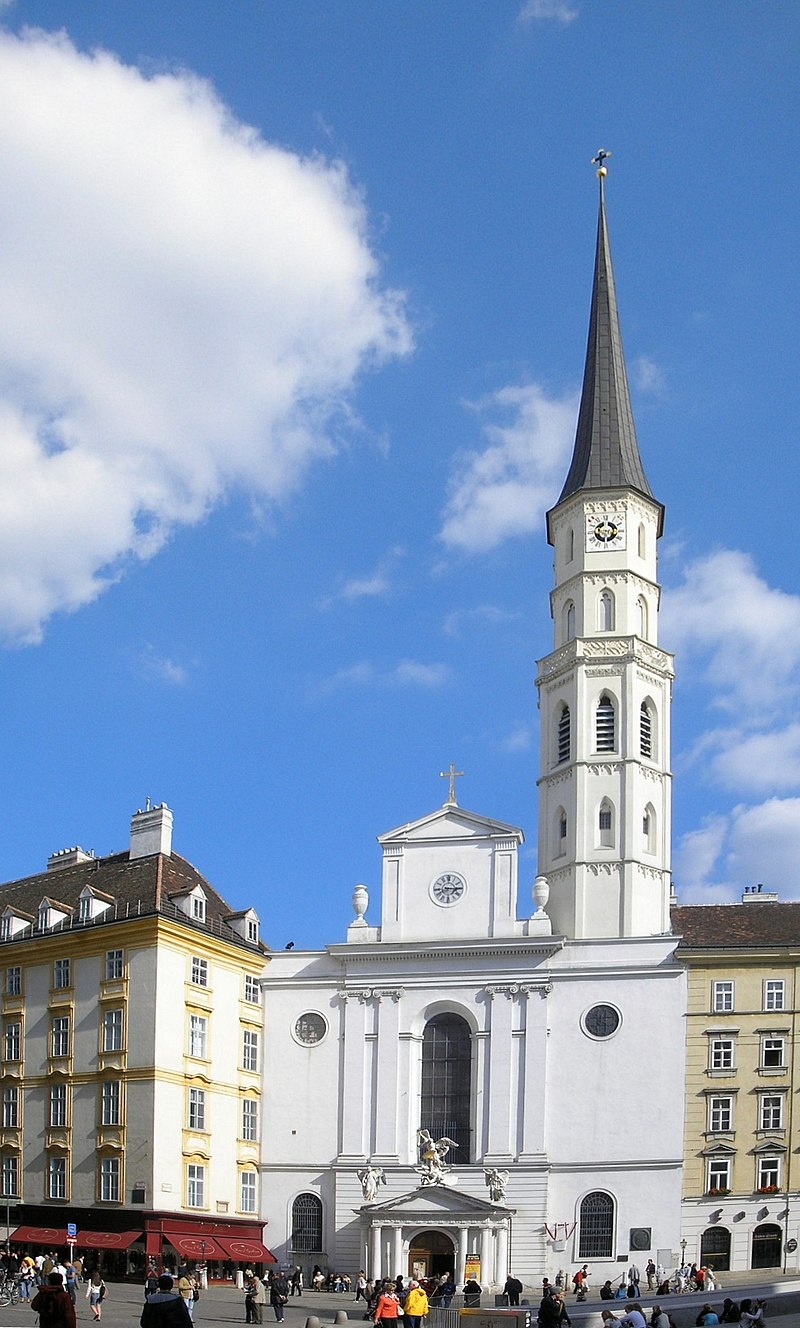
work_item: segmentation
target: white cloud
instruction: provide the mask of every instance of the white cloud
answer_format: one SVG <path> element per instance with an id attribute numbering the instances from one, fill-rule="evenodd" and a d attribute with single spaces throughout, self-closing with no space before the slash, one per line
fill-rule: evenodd
<path id="1" fill-rule="evenodd" d="M 683 837 L 677 848 L 675 877 L 681 903 L 717 903 L 738 901 L 745 887 L 763 883 L 767 889 L 776 889 L 783 900 L 800 898 L 800 798 L 773 798 L 752 806 L 739 805 L 730 814 L 711 817 L 697 830 Z"/>
<path id="2" fill-rule="evenodd" d="M 188 73 L 143 74 L 106 53 L 80 54 L 65 37 L 28 32 L 19 37 L 0 32 L 0 610 L 0 631 L 8 638 L 35 641 L 52 612 L 76 608 L 96 597 L 132 558 L 151 557 L 177 524 L 196 521 L 235 486 L 269 502 L 286 498 L 315 459 L 332 453 L 332 428 L 364 366 L 409 349 L 411 337 L 397 294 L 380 290 L 377 264 L 368 244 L 366 207 L 340 164 L 290 154 L 236 121 L 207 84 Z"/>
<path id="3" fill-rule="evenodd" d="M 362 577 L 354 577 L 344 581 L 339 590 L 322 601 L 322 607 L 327 608 L 336 602 L 342 600 L 352 602 L 367 598 L 385 598 L 391 594 L 394 588 L 394 578 L 398 562 L 405 556 L 405 548 L 396 545 L 383 557 L 373 571 Z"/>
<path id="4" fill-rule="evenodd" d="M 519 620 L 522 616 L 520 612 L 505 609 L 489 604 L 483 604 L 468 609 L 456 610 L 447 615 L 442 628 L 444 635 L 457 638 L 468 632 L 486 627 L 498 627 L 509 622 Z"/>
<path id="5" fill-rule="evenodd" d="M 641 356 L 633 361 L 633 382 L 640 392 L 661 393 L 665 387 L 665 380 L 663 370 L 654 360 L 646 356 Z"/>
<path id="6" fill-rule="evenodd" d="M 527 0 L 519 16 L 520 21 L 541 21 L 554 20 L 564 25 L 568 24 L 578 17 L 578 9 L 564 0 Z"/>
<path id="7" fill-rule="evenodd" d="M 189 676 L 188 670 L 182 665 L 170 658 L 158 654 L 152 646 L 148 646 L 142 654 L 140 661 L 140 667 L 144 676 L 176 686 L 182 686 L 187 683 Z"/>
<path id="8" fill-rule="evenodd" d="M 540 530 L 544 513 L 557 497 L 574 435 L 578 396 L 550 397 L 535 383 L 503 388 L 471 406 L 482 419 L 488 445 L 483 451 L 466 453 L 456 460 L 439 536 L 447 546 L 470 553 L 486 551 L 512 537 Z"/>
<path id="9" fill-rule="evenodd" d="M 500 742 L 501 749 L 509 753 L 528 751 L 532 745 L 534 734 L 533 727 L 525 723 L 521 723 L 504 737 Z"/>
<path id="10" fill-rule="evenodd" d="M 393 668 L 381 670 L 368 661 L 361 661 L 337 672 L 319 684 L 315 691 L 316 695 L 325 695 L 342 688 L 353 687 L 391 688 L 417 687 L 428 690 L 438 688 L 446 684 L 452 675 L 449 667 L 442 663 L 427 664 L 412 660 L 402 660 Z"/>

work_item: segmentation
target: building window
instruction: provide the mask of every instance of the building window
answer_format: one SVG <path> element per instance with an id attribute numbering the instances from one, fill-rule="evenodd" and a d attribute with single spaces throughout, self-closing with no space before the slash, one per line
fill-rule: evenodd
<path id="1" fill-rule="evenodd" d="M 120 1081 L 116 1080 L 103 1081 L 101 1092 L 101 1123 L 106 1126 L 119 1126 L 121 1117 L 120 1112 L 121 1088 Z"/>
<path id="2" fill-rule="evenodd" d="M 51 1087 L 50 1092 L 50 1127 L 65 1127 L 67 1123 L 67 1084 L 59 1084 Z"/>
<path id="3" fill-rule="evenodd" d="M 785 1042 L 783 1037 L 764 1037 L 762 1041 L 762 1069 L 785 1069 Z"/>
<path id="4" fill-rule="evenodd" d="M 258 1033 L 250 1030 L 245 1030 L 243 1034 L 243 1068 L 248 1071 L 258 1071 Z"/>
<path id="5" fill-rule="evenodd" d="M 562 764 L 569 761 L 571 749 L 571 720 L 569 707 L 565 704 L 560 708 L 557 727 L 557 764 Z"/>
<path id="6" fill-rule="evenodd" d="M 92 916 L 92 895 L 83 895 L 79 900 L 79 907 L 78 918 L 79 922 L 86 922 L 91 920 Z"/>
<path id="7" fill-rule="evenodd" d="M 118 980 L 123 978 L 124 974 L 124 953 L 122 949 L 117 949 L 106 952 L 105 974 L 106 980 Z"/>
<path id="8" fill-rule="evenodd" d="M 4 1029 L 4 1060 L 18 1062 L 21 1058 L 21 1024 L 17 1021 L 5 1022 Z"/>
<path id="9" fill-rule="evenodd" d="M 5 1154 L 2 1159 L 1 1175 L 2 1179 L 2 1198 L 14 1198 L 19 1197 L 19 1157 L 14 1154 Z"/>
<path id="10" fill-rule="evenodd" d="M 616 747 L 615 724 L 615 711 L 613 702 L 607 694 L 603 694 L 599 701 L 596 713 L 596 751 L 601 752 L 613 752 Z"/>
<path id="11" fill-rule="evenodd" d="M 471 1097 L 472 1041 L 468 1023 L 458 1015 L 448 1013 L 434 1016 L 425 1025 L 422 1052 L 422 1081 L 419 1125 L 430 1132 L 434 1139 L 445 1136 L 457 1143 L 459 1160 L 465 1163 L 471 1162 Z"/>
<path id="12" fill-rule="evenodd" d="M 732 1012 L 734 1008 L 734 983 L 731 981 L 717 981 L 712 983 L 712 1008 L 714 1012 Z"/>
<path id="13" fill-rule="evenodd" d="M 258 977 L 250 975 L 245 975 L 244 982 L 244 997 L 245 1001 L 256 1004 L 260 1004 L 260 986 Z"/>
<path id="14" fill-rule="evenodd" d="M 601 847 L 614 847 L 614 812 L 612 803 L 607 799 L 602 800 L 598 814 L 598 842 Z"/>
<path id="15" fill-rule="evenodd" d="M 207 1054 L 207 1019 L 203 1016 L 191 1014 L 189 1021 L 189 1055 L 198 1058 L 205 1058 Z"/>
<path id="16" fill-rule="evenodd" d="M 648 608 L 647 603 L 644 597 L 639 597 L 637 601 L 637 607 L 639 634 L 642 639 L 646 640 L 648 636 Z"/>
<path id="17" fill-rule="evenodd" d="M 709 1117 L 708 1128 L 711 1133 L 731 1132 L 733 1128 L 733 1098 L 729 1096 L 714 1096 L 709 1099 Z"/>
<path id="18" fill-rule="evenodd" d="M 6 970 L 6 979 L 5 990 L 7 995 L 17 996 L 22 994 L 22 972 L 21 967 L 11 967 Z"/>
<path id="19" fill-rule="evenodd" d="M 60 989 L 69 988 L 71 985 L 71 963 L 69 957 L 55 960 L 54 967 L 54 989 Z"/>
<path id="20" fill-rule="evenodd" d="M 119 1202 L 121 1189 L 120 1184 L 120 1174 L 121 1166 L 119 1158 L 103 1158 L 101 1162 L 100 1177 L 100 1200 L 106 1202 Z"/>
<path id="21" fill-rule="evenodd" d="M 250 917 L 247 922 L 247 938 L 250 943 L 256 944 L 259 940 L 259 925 L 258 921 Z"/>
<path id="22" fill-rule="evenodd" d="M 313 1193 L 303 1193 L 295 1199 L 292 1208 L 292 1248 L 295 1253 L 306 1253 L 321 1252 L 323 1247 L 323 1209 L 321 1199 Z"/>
<path id="23" fill-rule="evenodd" d="M 65 1057 L 69 1055 L 70 1049 L 70 1019 L 65 1016 L 60 1016 L 53 1019 L 52 1024 L 52 1057 Z"/>
<path id="24" fill-rule="evenodd" d="M 203 1208 L 205 1204 L 205 1166 L 198 1164 L 188 1164 L 187 1173 L 187 1206 L 191 1208 Z"/>
<path id="25" fill-rule="evenodd" d="M 256 1173 L 251 1171 L 241 1172 L 241 1211 L 245 1213 L 255 1213 L 257 1210 L 256 1179 Z"/>
<path id="26" fill-rule="evenodd" d="M 191 977 L 191 981 L 195 986 L 208 987 L 208 961 L 202 958 L 196 956 L 192 958 Z"/>
<path id="27" fill-rule="evenodd" d="M 597 1191 L 586 1195 L 580 1206 L 578 1259 L 607 1259 L 613 1256 L 614 1203 L 611 1196 L 604 1192 Z"/>
<path id="28" fill-rule="evenodd" d="M 776 1191 L 780 1186 L 780 1158 L 775 1156 L 763 1156 L 758 1158 L 757 1175 L 757 1188 L 761 1190 Z"/>
<path id="29" fill-rule="evenodd" d="M 731 1162 L 730 1156 L 709 1158 L 707 1168 L 707 1190 L 711 1193 L 730 1190 Z"/>
<path id="30" fill-rule="evenodd" d="M 565 625 L 565 642 L 574 639 L 575 635 L 576 618 L 575 613 L 575 604 L 570 600 L 565 607 L 564 619 Z"/>
<path id="31" fill-rule="evenodd" d="M 39 930 L 47 930 L 49 926 L 51 909 L 48 903 L 44 903 L 39 906 L 37 917 L 37 925 Z"/>
<path id="32" fill-rule="evenodd" d="M 776 1011 L 785 1009 L 785 984 L 783 980 L 766 980 L 764 986 L 764 1009 L 768 1011 Z"/>
<path id="33" fill-rule="evenodd" d="M 48 1177 L 48 1198 L 53 1199 L 58 1199 L 62 1200 L 67 1199 L 66 1157 L 54 1156 L 49 1158 Z"/>
<path id="34" fill-rule="evenodd" d="M 123 1009 L 116 1009 L 106 1011 L 103 1018 L 103 1051 L 108 1052 L 116 1052 L 123 1049 Z"/>
<path id="35" fill-rule="evenodd" d="M 205 1131 L 205 1090 L 192 1088 L 189 1091 L 189 1102 L 188 1121 L 189 1129 L 196 1131 Z"/>
<path id="36" fill-rule="evenodd" d="M 205 922 L 206 918 L 206 899 L 201 895 L 193 895 L 191 902 L 191 917 L 197 921 Z"/>
<path id="37" fill-rule="evenodd" d="M 716 1038 L 711 1040 L 710 1047 L 710 1068 L 717 1071 L 734 1069 L 734 1040 L 730 1038 Z"/>
<path id="38" fill-rule="evenodd" d="M 782 1094 L 776 1095 L 762 1095 L 760 1101 L 760 1130 L 783 1130 L 783 1103 L 784 1099 Z"/>
<path id="39" fill-rule="evenodd" d="M 17 1087 L 8 1087 L 3 1089 L 2 1098 L 2 1118 L 3 1128 L 17 1128 L 19 1124 L 19 1091 Z"/>
<path id="40" fill-rule="evenodd" d="M 12 938 L 11 921 L 11 915 L 5 915 L 0 920 L 0 941 L 4 942 L 8 941 Z"/>
<path id="41" fill-rule="evenodd" d="M 251 1098 L 243 1098 L 242 1103 L 242 1140 L 249 1142 L 256 1142 L 258 1138 L 258 1100 Z"/>
<path id="42" fill-rule="evenodd" d="M 598 607 L 598 629 L 601 631 L 614 631 L 614 602 L 613 595 L 608 590 L 604 590 L 600 595 Z"/>
<path id="43" fill-rule="evenodd" d="M 653 718 L 651 708 L 647 702 L 643 702 L 640 708 L 640 754 L 647 759 L 653 759 Z"/>

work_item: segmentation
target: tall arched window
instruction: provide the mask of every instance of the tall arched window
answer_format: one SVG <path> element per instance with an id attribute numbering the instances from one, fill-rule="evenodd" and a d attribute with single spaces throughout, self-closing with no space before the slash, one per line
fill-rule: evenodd
<path id="1" fill-rule="evenodd" d="M 562 806 L 555 813 L 553 833 L 553 847 L 552 851 L 554 857 L 562 856 L 566 851 L 567 829 L 567 817 L 566 812 Z"/>
<path id="2" fill-rule="evenodd" d="M 598 629 L 601 631 L 610 631 L 614 630 L 614 599 L 612 593 L 606 589 L 601 592 L 598 603 Z"/>
<path id="3" fill-rule="evenodd" d="M 323 1209 L 321 1199 L 314 1193 L 302 1193 L 295 1199 L 292 1208 L 292 1247 L 295 1252 L 310 1253 L 323 1251 Z"/>
<path id="4" fill-rule="evenodd" d="M 601 802 L 598 813 L 598 842 L 601 847 L 614 847 L 614 811 L 613 804 L 605 797 Z"/>
<path id="5" fill-rule="evenodd" d="M 648 610 L 647 603 L 644 597 L 640 596 L 637 600 L 638 633 L 641 638 L 646 640 L 648 637 L 648 629 L 649 625 L 648 618 Z"/>
<path id="6" fill-rule="evenodd" d="M 565 606 L 564 615 L 564 640 L 567 641 L 574 639 L 575 635 L 575 604 L 569 600 Z"/>
<path id="7" fill-rule="evenodd" d="M 612 1196 L 599 1190 L 586 1195 L 580 1206 L 579 1221 L 578 1260 L 601 1259 L 610 1259 L 613 1253 L 614 1219 L 614 1202 Z"/>
<path id="8" fill-rule="evenodd" d="M 571 722 L 569 706 L 563 704 L 558 714 L 556 752 L 556 763 L 560 764 L 569 761 L 571 749 Z"/>
<path id="9" fill-rule="evenodd" d="M 463 1162 L 471 1161 L 471 1081 L 472 1047 L 470 1030 L 466 1021 L 456 1014 L 446 1013 L 432 1017 L 425 1026 L 422 1050 L 422 1077 L 420 1115 L 420 1127 L 428 1130 L 434 1138 L 446 1136 L 458 1144 L 457 1156 Z"/>
<path id="10" fill-rule="evenodd" d="M 647 853 L 654 854 L 656 850 L 656 816 L 655 811 L 652 805 L 648 804 L 643 814 L 643 828 L 644 848 Z"/>
<path id="11" fill-rule="evenodd" d="M 575 537 L 574 528 L 570 528 L 567 535 L 567 563 L 571 562 L 574 558 L 574 553 Z"/>
<path id="12" fill-rule="evenodd" d="M 644 523 L 640 523 L 638 529 L 638 553 L 640 558 L 645 558 L 646 554 L 646 535 Z"/>
<path id="13" fill-rule="evenodd" d="M 647 701 L 643 701 L 640 708 L 640 754 L 649 759 L 654 759 L 655 755 L 654 730 L 654 717 L 653 706 Z"/>
<path id="14" fill-rule="evenodd" d="M 601 752 L 615 751 L 616 746 L 615 719 L 615 710 L 613 700 L 605 693 L 601 696 L 596 713 L 596 751 Z"/>

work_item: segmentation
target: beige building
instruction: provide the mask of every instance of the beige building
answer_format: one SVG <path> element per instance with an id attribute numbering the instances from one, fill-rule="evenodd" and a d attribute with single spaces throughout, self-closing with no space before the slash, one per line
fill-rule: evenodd
<path id="1" fill-rule="evenodd" d="M 766 1267 L 797 1269 L 800 1228 L 797 1093 L 800 1086 L 795 1049 L 800 953 L 800 903 L 781 903 L 758 888 L 746 892 L 740 905 L 677 907 L 672 912 L 673 931 L 682 938 L 676 954 L 688 969 L 687 1061 L 683 1238 L 687 1260 L 708 1263 L 718 1270 Z"/>
<path id="2" fill-rule="evenodd" d="M 255 911 L 235 912 L 191 863 L 172 851 L 172 812 L 163 805 L 133 816 L 129 849 L 101 859 L 76 847 L 53 855 L 44 872 L 0 886 L 0 1194 L 11 1218 L 12 1237 L 19 1245 L 62 1247 L 72 1235 L 79 1250 L 115 1250 L 138 1266 L 147 1256 L 177 1261 L 190 1256 L 219 1264 L 269 1260 L 261 1241 L 259 1181 L 263 1025 L 260 980 L 265 958 Z"/>

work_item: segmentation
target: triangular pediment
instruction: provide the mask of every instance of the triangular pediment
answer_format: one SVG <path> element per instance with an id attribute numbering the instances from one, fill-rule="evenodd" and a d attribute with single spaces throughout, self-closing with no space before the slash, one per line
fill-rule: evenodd
<path id="1" fill-rule="evenodd" d="M 518 827 L 482 816 L 452 804 L 446 805 L 421 818 L 378 836 L 378 842 L 384 846 L 417 841 L 488 839 L 499 837 L 517 839 L 521 844 L 524 838 L 523 833 Z"/>
<path id="2" fill-rule="evenodd" d="M 503 1204 L 496 1204 L 470 1195 L 457 1188 L 444 1185 L 420 1187 L 413 1191 L 378 1204 L 365 1204 L 361 1211 L 366 1215 L 378 1217 L 396 1217 L 411 1222 L 433 1218 L 476 1216 L 485 1217 L 495 1214 L 502 1215 L 512 1211 Z"/>

